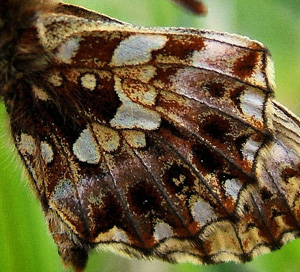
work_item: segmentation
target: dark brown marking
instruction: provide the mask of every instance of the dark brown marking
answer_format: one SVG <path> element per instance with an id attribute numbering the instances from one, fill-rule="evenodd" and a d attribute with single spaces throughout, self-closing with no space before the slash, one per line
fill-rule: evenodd
<path id="1" fill-rule="evenodd" d="M 237 178 L 237 175 L 227 174 L 229 173 L 222 173 L 222 172 L 218 174 L 218 177 L 222 185 L 223 184 L 227 181 L 225 180 L 228 180 L 232 179 Z"/>
<path id="2" fill-rule="evenodd" d="M 223 97 L 223 96 L 226 91 L 224 84 L 217 82 L 207 82 L 203 87 L 203 89 L 208 91 L 210 95 L 214 97 L 219 98 Z"/>
<path id="3" fill-rule="evenodd" d="M 243 86 L 239 86 L 241 87 L 238 87 L 231 91 L 230 96 L 230 98 L 236 107 L 241 113 L 243 112 L 241 108 L 241 103 L 240 96 L 243 92 L 245 89 L 245 87 Z"/>
<path id="4" fill-rule="evenodd" d="M 150 214 L 154 215 L 155 214 L 160 215 L 160 218 L 163 218 L 165 216 L 165 212 L 162 208 L 161 204 L 162 200 L 160 194 L 156 188 L 150 183 L 145 181 L 146 182 L 140 182 L 136 184 L 135 184 L 129 189 L 127 197 L 128 197 L 128 201 L 133 211 L 140 215 Z"/>
<path id="5" fill-rule="evenodd" d="M 206 118 L 200 126 L 200 128 L 204 133 L 208 135 L 214 139 L 218 139 L 221 143 L 227 140 L 228 134 L 229 133 L 231 129 L 231 125 L 229 121 L 222 117 L 218 115 L 210 115 L 206 117 Z"/>
<path id="6" fill-rule="evenodd" d="M 266 189 L 268 188 L 262 188 L 261 193 L 261 198 L 264 203 L 268 202 L 272 197 L 272 193 L 268 190 Z"/>
<path id="7" fill-rule="evenodd" d="M 77 84 L 67 78 L 71 76 L 72 71 L 68 70 L 64 72 L 66 75 L 65 88 L 59 88 L 61 97 L 65 98 L 66 100 L 71 97 L 75 98 L 76 100 L 81 102 L 76 104 L 75 105 L 75 101 L 67 103 L 67 102 L 61 104 L 66 105 L 70 104 L 75 108 L 76 112 L 81 109 L 82 113 L 88 113 L 93 111 L 93 116 L 98 120 L 104 122 L 109 122 L 115 115 L 117 111 L 121 104 L 121 102 L 117 94 L 114 89 L 114 81 L 113 76 L 101 77 L 95 73 L 96 78 L 98 83 L 96 89 L 91 93 L 81 89 L 80 84 Z M 80 74 L 78 78 L 77 77 L 77 82 L 81 80 L 81 77 L 85 74 Z M 85 116 L 89 119 L 91 117 Z"/>
<path id="8" fill-rule="evenodd" d="M 98 35 L 96 36 L 85 33 L 83 33 L 82 38 L 80 42 L 80 46 L 75 56 L 72 60 L 72 66 L 83 66 L 83 59 L 88 61 L 84 66 L 91 66 L 88 68 L 100 68 L 107 67 L 110 62 L 115 50 L 120 43 L 123 39 L 129 36 L 128 32 L 127 34 L 115 31 L 113 34 L 108 32 L 103 31 Z M 100 61 L 96 63 L 89 61 L 92 59 L 97 59 Z"/>
<path id="9" fill-rule="evenodd" d="M 294 169 L 296 168 L 287 167 L 284 169 L 283 169 L 281 174 L 283 181 L 285 181 L 287 183 L 289 182 L 289 178 L 296 177 L 300 177 L 300 169 L 298 164 L 298 168 Z"/>
<path id="10" fill-rule="evenodd" d="M 128 230 L 127 224 L 124 218 L 123 210 L 119 203 L 118 199 L 116 199 L 116 196 L 109 192 L 105 192 L 107 193 L 101 198 L 101 202 L 97 203 L 91 204 L 91 212 L 90 216 L 94 221 L 94 229 L 93 231 L 94 235 L 98 235 L 100 233 L 104 233 L 108 231 L 115 226 L 123 229 Z M 118 216 L 115 215 L 118 214 Z M 105 218 L 105 220 L 102 219 Z"/>
<path id="11" fill-rule="evenodd" d="M 200 37 L 195 35 L 195 36 L 178 35 L 174 36 L 170 35 L 167 35 L 168 39 L 167 43 L 166 44 L 162 49 L 155 51 L 154 56 L 158 54 L 159 55 L 174 57 L 178 57 L 179 59 L 183 60 L 187 58 L 192 55 L 195 51 L 200 51 L 205 47 L 204 40 Z"/>
<path id="12" fill-rule="evenodd" d="M 233 66 L 233 75 L 234 75 L 242 79 L 244 79 L 251 76 L 252 75 L 257 64 L 259 59 L 260 53 L 256 51 L 250 51 L 249 53 L 240 58 L 236 60 Z"/>
<path id="13" fill-rule="evenodd" d="M 188 139 L 187 135 L 185 135 L 183 131 L 180 131 L 180 128 L 176 127 L 175 125 L 171 123 L 168 120 L 164 119 L 163 118 L 160 126 L 160 130 L 167 130 L 172 136 L 176 136 L 178 138 L 186 140 Z"/>
<path id="14" fill-rule="evenodd" d="M 192 148 L 192 153 L 194 157 L 194 163 L 206 174 L 211 173 L 223 168 L 223 161 L 217 154 L 212 152 L 208 147 L 203 144 L 197 144 L 199 145 L 194 145 Z"/>
<path id="15" fill-rule="evenodd" d="M 196 192 L 192 189 L 195 185 L 195 177 L 194 177 L 189 169 L 181 165 L 179 165 L 175 162 L 174 162 L 169 169 L 165 171 L 163 176 L 162 179 L 167 189 L 171 195 L 180 194 L 178 195 L 183 194 L 189 197 L 190 193 L 194 193 Z"/>
<path id="16" fill-rule="evenodd" d="M 251 135 L 243 134 L 237 138 L 236 139 L 234 143 L 236 147 L 236 151 L 237 150 L 241 160 L 244 157 L 242 151 L 244 147 L 245 143 L 246 143 L 250 136 Z"/>

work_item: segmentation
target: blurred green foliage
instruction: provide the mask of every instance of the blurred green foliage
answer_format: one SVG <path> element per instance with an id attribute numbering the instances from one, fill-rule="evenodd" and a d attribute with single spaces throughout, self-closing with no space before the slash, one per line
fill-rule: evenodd
<path id="1" fill-rule="evenodd" d="M 239 0 L 206 0 L 209 12 L 206 18 L 199 18 L 184 11 L 167 0 L 132 0 L 128 1 L 120 0 L 68 1 L 68 2 L 90 8 L 131 23 L 147 26 L 175 26 L 205 28 L 248 36 L 265 44 L 270 50 L 275 61 L 277 89 L 276 91 L 277 99 L 296 113 L 300 113 L 300 5 L 298 0 L 253 0 L 249 1 Z M 39 205 L 26 180 L 26 175 L 22 178 L 20 163 L 13 155 L 13 145 L 9 143 L 9 135 L 4 117 L 5 109 L 1 104 L 0 150 L 0 272 L 30 272 L 37 271 L 50 272 L 63 271 L 56 248 L 47 230 Z M 90 258 L 87 271 L 92 272 L 129 271 L 182 272 L 232 272 L 236 271 L 255 272 L 295 272 L 300 271 L 300 240 L 296 240 L 285 246 L 280 250 L 257 258 L 248 264 L 242 265 L 231 263 L 209 266 L 199 266 L 188 264 L 171 265 L 160 262 L 149 262 L 125 259 L 110 253 L 93 253 Z"/>

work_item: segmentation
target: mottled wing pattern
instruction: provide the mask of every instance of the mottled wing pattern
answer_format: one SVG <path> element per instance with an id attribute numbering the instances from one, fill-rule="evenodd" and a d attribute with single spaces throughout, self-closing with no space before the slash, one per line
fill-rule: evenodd
<path id="1" fill-rule="evenodd" d="M 154 257 L 173 262 L 190 260 L 201 263 L 213 263 L 231 260 L 246 261 L 259 254 L 279 247 L 287 241 L 299 235 L 299 138 L 299 120 L 272 99 L 274 85 L 269 52 L 261 44 L 239 36 L 191 29 L 163 28 L 139 28 L 77 7 L 61 4 L 52 12 L 41 14 L 32 26 L 25 31 L 20 43 L 36 39 L 46 53 L 47 68 L 32 73 L 13 84 L 13 97 L 7 97 L 5 102 L 11 117 L 12 132 L 19 152 L 29 172 L 41 201 L 52 234 L 64 261 L 80 269 L 84 267 L 89 249 L 99 245 L 131 256 L 150 258 Z"/>

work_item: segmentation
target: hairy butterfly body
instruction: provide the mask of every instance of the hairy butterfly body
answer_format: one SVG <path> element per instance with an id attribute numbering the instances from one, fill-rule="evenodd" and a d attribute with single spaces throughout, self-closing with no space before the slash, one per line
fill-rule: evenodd
<path id="1" fill-rule="evenodd" d="M 84 269 L 89 251 L 96 246 L 106 247 L 123 254 L 140 258 L 157 258 L 171 262 L 192 261 L 199 263 L 214 263 L 232 260 L 247 261 L 257 255 L 280 247 L 289 240 L 299 236 L 299 162 L 299 119 L 272 99 L 274 87 L 271 61 L 269 51 L 259 43 L 239 36 L 193 29 L 169 28 L 145 28 L 134 26 L 82 8 L 57 2 L 21 1 L 0 1 L 0 94 L 7 108 L 14 142 L 28 172 L 40 201 L 51 233 L 64 263 L 80 271 Z"/>

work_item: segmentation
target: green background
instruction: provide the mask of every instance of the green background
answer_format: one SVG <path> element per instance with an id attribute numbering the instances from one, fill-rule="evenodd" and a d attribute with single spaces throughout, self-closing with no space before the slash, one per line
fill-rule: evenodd
<path id="1" fill-rule="evenodd" d="M 112 0 L 84 1 L 68 1 L 68 2 L 84 6 L 131 23 L 147 26 L 178 26 L 204 28 L 234 33 L 251 37 L 264 43 L 271 51 L 275 64 L 277 86 L 276 91 L 277 100 L 290 108 L 293 112 L 300 114 L 300 9 L 300 0 L 253 0 L 249 1 L 241 0 L 206 0 L 209 12 L 205 18 L 199 18 L 183 11 L 168 0 Z M 19 160 L 15 159 L 13 145 L 9 143 L 9 134 L 6 128 L 7 121 L 3 118 L 5 110 L 1 104 L 0 149 L 0 271 L 4 272 L 63 271 L 56 247 L 47 231 L 46 225 L 42 216 L 39 205 L 22 171 Z M 162 262 L 149 262 L 125 259 L 110 253 L 100 252 L 91 254 L 87 272 L 97 271 L 106 272 L 114 271 L 175 272 L 218 272 L 236 271 L 271 272 L 300 272 L 300 240 L 296 240 L 283 247 L 281 250 L 261 256 L 248 264 L 242 265 L 231 263 L 209 266 L 197 266 L 189 264 L 170 265 Z"/>

